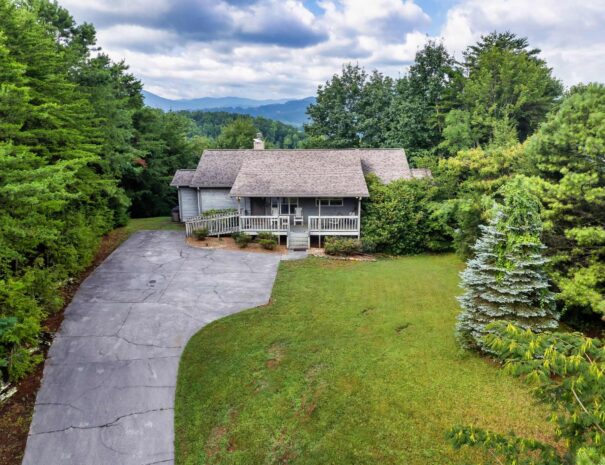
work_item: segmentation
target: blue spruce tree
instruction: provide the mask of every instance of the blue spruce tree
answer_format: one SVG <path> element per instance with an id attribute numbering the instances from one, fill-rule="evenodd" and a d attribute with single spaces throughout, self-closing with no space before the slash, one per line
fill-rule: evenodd
<path id="1" fill-rule="evenodd" d="M 493 322 L 503 320 L 512 322 L 524 328 L 539 331 L 556 328 L 559 322 L 554 299 L 544 267 L 548 260 L 542 256 L 544 246 L 540 239 L 542 224 L 540 216 L 541 203 L 529 190 L 526 179 L 519 176 L 503 187 L 504 205 L 495 204 L 495 213 L 488 225 L 481 226 L 481 235 L 474 247 L 475 257 L 468 261 L 466 269 L 461 273 L 462 283 L 465 293 L 458 299 L 462 308 L 456 327 L 457 336 L 464 347 L 487 350 L 482 338 L 489 332 L 488 325 Z"/>

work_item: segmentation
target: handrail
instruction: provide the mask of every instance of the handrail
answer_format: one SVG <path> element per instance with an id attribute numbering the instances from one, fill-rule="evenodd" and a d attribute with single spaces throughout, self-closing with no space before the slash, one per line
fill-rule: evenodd
<path id="1" fill-rule="evenodd" d="M 193 217 L 186 220 L 185 224 L 186 236 L 189 237 L 193 235 L 194 231 L 202 229 L 208 229 L 208 235 L 217 235 L 230 234 L 239 231 L 239 215 L 236 211 L 235 213 Z"/>
<path id="2" fill-rule="evenodd" d="M 245 232 L 257 232 L 261 231 L 276 232 L 288 232 L 290 219 L 288 215 L 275 216 L 247 215 L 245 216 L 240 216 L 240 231 Z"/>
<path id="3" fill-rule="evenodd" d="M 308 216 L 309 232 L 358 232 L 359 222 L 359 216 L 350 215 L 350 216 Z"/>

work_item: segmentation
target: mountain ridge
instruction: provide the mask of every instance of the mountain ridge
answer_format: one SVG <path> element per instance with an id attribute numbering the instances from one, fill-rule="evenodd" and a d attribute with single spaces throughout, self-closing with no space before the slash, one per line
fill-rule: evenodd
<path id="1" fill-rule="evenodd" d="M 301 99 L 274 99 L 260 100 L 237 97 L 205 97 L 193 99 L 187 99 L 173 100 L 164 98 L 147 91 L 142 90 L 146 105 L 166 111 L 200 111 L 225 112 L 259 116 L 300 127 L 307 121 L 306 108 L 315 101 L 315 97 L 308 97 Z"/>

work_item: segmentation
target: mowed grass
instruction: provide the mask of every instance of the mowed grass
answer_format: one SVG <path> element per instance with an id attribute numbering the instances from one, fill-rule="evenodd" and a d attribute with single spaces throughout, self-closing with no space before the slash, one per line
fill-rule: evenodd
<path id="1" fill-rule="evenodd" d="M 459 260 L 452 256 L 418 256 L 367 263 L 357 263 L 311 259 L 281 264 L 270 305 L 227 317 L 204 328 L 189 341 L 181 361 L 176 396 L 176 464 L 397 464 L 410 465 L 479 463 L 483 457 L 478 450 L 454 451 L 443 436 L 454 424 L 471 424 L 503 432 L 514 431 L 525 436 L 547 440 L 551 429 L 544 419 L 546 411 L 535 403 L 526 386 L 483 359 L 458 349 L 453 334 L 457 305 Z"/>

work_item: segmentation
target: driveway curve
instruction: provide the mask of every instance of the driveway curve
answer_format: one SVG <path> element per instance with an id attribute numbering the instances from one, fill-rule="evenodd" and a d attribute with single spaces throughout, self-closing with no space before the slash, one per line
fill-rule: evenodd
<path id="1" fill-rule="evenodd" d="M 183 348 L 191 336 L 208 323 L 227 315 L 268 302 L 280 257 L 268 254 L 196 249 L 186 246 L 182 233 L 166 231 L 137 232 L 122 245 L 85 280 L 65 312 L 65 319 L 50 349 L 37 399 L 24 458 L 23 465 L 134 465 L 173 464 L 174 442 L 173 412 L 178 365 Z"/>

